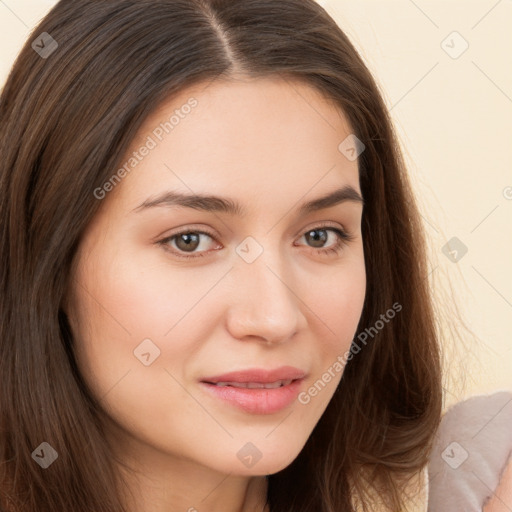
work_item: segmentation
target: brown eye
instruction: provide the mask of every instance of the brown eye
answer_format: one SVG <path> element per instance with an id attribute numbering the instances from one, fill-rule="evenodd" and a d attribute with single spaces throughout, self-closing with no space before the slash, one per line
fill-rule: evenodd
<path id="1" fill-rule="evenodd" d="M 304 235 L 308 240 L 314 244 L 313 247 L 322 248 L 325 243 L 327 242 L 328 238 L 327 231 L 330 230 L 322 229 L 315 229 L 309 231 Z M 318 233 L 322 233 L 319 236 Z"/>
<path id="2" fill-rule="evenodd" d="M 175 235 L 174 237 L 176 246 L 181 250 L 188 252 L 193 252 L 199 245 L 200 237 L 198 233 L 182 233 L 184 234 Z"/>
<path id="3" fill-rule="evenodd" d="M 214 235 L 203 231 L 195 231 L 190 230 L 176 233 L 158 242 L 161 245 L 175 256 L 179 258 L 189 259 L 197 257 L 202 257 L 210 253 L 203 246 L 201 251 L 202 236 L 208 238 L 212 241 L 215 240 Z M 304 233 L 303 237 L 306 239 L 306 243 L 318 254 L 325 255 L 329 253 L 338 254 L 346 243 L 353 240 L 354 237 L 341 229 L 328 226 L 319 226 Z M 334 233 L 336 239 L 330 245 L 326 246 L 329 240 L 329 232 Z"/>
<path id="4" fill-rule="evenodd" d="M 355 237 L 341 229 L 328 226 L 320 226 L 309 230 L 303 235 L 309 245 L 314 249 L 317 254 L 324 255 L 329 253 L 338 254 L 346 243 L 352 241 Z M 335 233 L 337 238 L 336 242 L 330 246 L 324 247 L 329 238 L 328 235 L 329 231 Z"/>
<path id="5" fill-rule="evenodd" d="M 159 244 L 163 245 L 165 249 L 171 252 L 178 257 L 191 258 L 204 256 L 208 251 L 204 250 L 198 251 L 197 249 L 202 245 L 209 245 L 202 243 L 202 236 L 214 241 L 213 235 L 202 231 L 193 231 L 189 230 L 174 234 L 160 241 Z"/>

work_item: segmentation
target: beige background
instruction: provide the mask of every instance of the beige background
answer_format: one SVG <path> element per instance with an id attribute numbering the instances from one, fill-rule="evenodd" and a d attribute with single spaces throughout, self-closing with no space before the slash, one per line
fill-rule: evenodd
<path id="1" fill-rule="evenodd" d="M 446 405 L 467 396 L 512 388 L 512 61 L 509 54 L 512 47 L 512 0 L 443 0 L 328 0 L 320 2 L 337 21 L 353 42 L 376 77 L 389 108 L 402 144 L 423 215 L 430 246 L 430 279 L 440 307 L 440 318 L 445 334 L 446 359 L 451 378 L 445 382 Z M 39 35 L 30 32 L 55 2 L 50 0 L 0 0 L 0 84 L 4 82 L 11 65 L 25 40 Z M 469 250 L 458 262 L 452 262 L 440 249 L 453 237 L 457 237 Z M 460 326 L 456 306 L 470 332 Z M 452 334 L 460 332 L 461 341 Z"/>

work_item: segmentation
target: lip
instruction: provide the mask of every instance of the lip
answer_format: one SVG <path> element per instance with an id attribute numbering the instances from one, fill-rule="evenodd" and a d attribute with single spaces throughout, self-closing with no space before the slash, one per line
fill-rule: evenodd
<path id="1" fill-rule="evenodd" d="M 296 399 L 302 385 L 303 379 L 298 379 L 293 381 L 289 384 L 281 387 L 272 389 L 254 388 L 238 388 L 227 386 L 221 387 L 211 383 L 202 382 L 200 383 L 206 391 L 215 397 L 219 398 L 244 411 L 249 413 L 262 415 L 275 413 L 291 405 Z"/>
<path id="2" fill-rule="evenodd" d="M 207 393 L 232 405 L 248 413 L 261 415 L 275 413 L 291 405 L 296 399 L 306 375 L 304 371 L 288 366 L 284 366 L 271 370 L 257 368 L 237 371 L 213 377 L 208 377 L 201 380 L 200 384 Z M 227 386 L 218 386 L 214 383 L 223 382 L 246 383 L 258 383 L 262 384 L 275 382 L 281 380 L 292 380 L 289 384 L 276 388 L 243 388 Z"/>
<path id="3" fill-rule="evenodd" d="M 231 372 L 216 376 L 202 378 L 201 382 L 211 383 L 224 382 L 232 382 L 247 383 L 251 382 L 260 383 L 271 383 L 280 380 L 293 380 L 305 378 L 307 373 L 293 366 L 283 366 L 270 370 L 263 368 L 253 368 Z"/>

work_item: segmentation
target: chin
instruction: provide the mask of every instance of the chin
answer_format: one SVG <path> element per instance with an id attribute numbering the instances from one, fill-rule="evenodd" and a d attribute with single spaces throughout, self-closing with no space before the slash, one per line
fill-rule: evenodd
<path id="1" fill-rule="evenodd" d="M 303 447 L 304 443 L 299 446 L 293 445 L 284 446 L 282 441 L 269 446 L 267 441 L 266 449 L 262 442 L 259 447 L 259 454 L 251 445 L 247 446 L 246 451 L 249 455 L 252 448 L 256 461 L 253 465 L 250 465 L 250 461 L 244 469 L 244 463 L 235 465 L 235 468 L 231 467 L 229 471 L 234 471 L 243 474 L 255 476 L 262 475 L 268 475 L 278 473 L 290 465 L 297 458 Z M 244 459 L 242 452 L 241 458 Z M 257 457 L 261 457 L 257 460 Z"/>

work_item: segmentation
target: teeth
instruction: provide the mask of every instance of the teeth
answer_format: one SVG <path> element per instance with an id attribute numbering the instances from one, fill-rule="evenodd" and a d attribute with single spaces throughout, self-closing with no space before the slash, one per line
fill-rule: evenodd
<path id="1" fill-rule="evenodd" d="M 220 382 L 214 384 L 221 387 L 229 386 L 238 388 L 259 389 L 273 389 L 288 385 L 292 382 L 291 378 L 290 380 L 282 380 L 271 383 L 256 383 L 251 382 L 247 383 L 235 382 Z"/>

